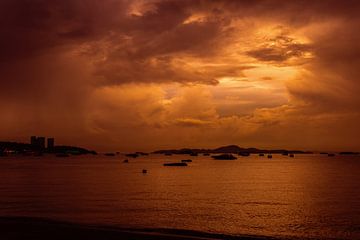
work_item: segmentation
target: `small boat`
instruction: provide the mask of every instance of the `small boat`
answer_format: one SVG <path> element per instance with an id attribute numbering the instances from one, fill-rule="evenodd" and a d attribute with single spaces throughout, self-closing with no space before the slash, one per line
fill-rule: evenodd
<path id="1" fill-rule="evenodd" d="M 294 158 L 294 154 L 290 154 L 289 157 Z"/>
<path id="2" fill-rule="evenodd" d="M 210 156 L 210 154 L 208 153 L 204 153 L 203 156 Z"/>
<path id="3" fill-rule="evenodd" d="M 211 157 L 214 158 L 216 160 L 233 160 L 238 159 L 231 154 L 222 154 L 220 155 L 216 155 Z"/>
<path id="4" fill-rule="evenodd" d="M 129 163 L 128 159 L 126 159 L 122 162 L 125 163 Z"/>
<path id="5" fill-rule="evenodd" d="M 192 160 L 190 159 L 185 159 L 180 161 L 184 163 L 185 162 L 192 162 Z"/>
<path id="6" fill-rule="evenodd" d="M 267 158 L 271 159 L 272 157 L 272 155 L 270 153 L 268 156 L 267 154 Z"/>
<path id="7" fill-rule="evenodd" d="M 243 157 L 250 156 L 250 153 L 248 152 L 239 152 L 238 155 L 241 156 L 245 156 Z"/>
<path id="8" fill-rule="evenodd" d="M 177 162 L 179 163 L 164 163 L 163 166 L 188 166 L 187 163 L 181 162 Z"/>
<path id="9" fill-rule="evenodd" d="M 142 152 L 136 152 L 136 154 L 144 156 L 150 155 L 148 153 Z"/>
<path id="10" fill-rule="evenodd" d="M 143 174 L 146 174 L 147 172 L 146 168 L 145 170 L 144 168 L 142 171 Z"/>
<path id="11" fill-rule="evenodd" d="M 113 153 L 106 153 L 103 155 L 108 156 L 115 156 L 115 154 Z"/>
<path id="12" fill-rule="evenodd" d="M 262 153 L 260 153 L 259 156 L 262 157 L 265 155 Z"/>
<path id="13" fill-rule="evenodd" d="M 128 157 L 137 158 L 139 155 L 135 153 L 129 153 L 131 154 L 127 154 L 124 156 Z"/>
<path id="14" fill-rule="evenodd" d="M 70 155 L 66 153 L 60 153 L 56 154 L 56 157 L 69 157 Z"/>

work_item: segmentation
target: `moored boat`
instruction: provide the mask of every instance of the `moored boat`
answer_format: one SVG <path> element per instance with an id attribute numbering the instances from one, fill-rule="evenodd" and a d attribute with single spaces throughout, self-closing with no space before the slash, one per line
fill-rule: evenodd
<path id="1" fill-rule="evenodd" d="M 184 163 L 185 162 L 192 162 L 192 160 L 190 159 L 185 159 L 180 161 Z"/>
<path id="2" fill-rule="evenodd" d="M 179 163 L 164 163 L 163 166 L 188 166 L 187 163 L 181 162 L 177 162 Z"/>

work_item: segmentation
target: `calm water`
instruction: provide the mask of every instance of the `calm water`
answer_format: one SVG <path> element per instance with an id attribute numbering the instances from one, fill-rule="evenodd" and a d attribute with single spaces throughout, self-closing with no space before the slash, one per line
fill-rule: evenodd
<path id="1" fill-rule="evenodd" d="M 37 157 L 0 157 L 0 215 L 24 215 L 98 224 L 109 224 L 129 227 L 170 228 L 187 229 L 230 234 L 248 234 L 292 236 L 302 237 L 360 239 L 360 157 L 348 156 L 331 158 L 318 155 L 298 155 L 293 159 L 275 154 L 272 160 L 259 156 L 243 157 L 235 161 L 217 161 L 204 156 L 192 157 L 193 161 L 188 167 L 162 167 L 164 160 L 173 161 L 190 158 L 187 156 L 173 156 L 151 155 L 132 160 L 127 164 L 122 163 L 123 157 L 87 156 L 64 158 L 56 158 L 51 156 Z M 148 174 L 141 174 L 144 168 L 148 170 Z"/>

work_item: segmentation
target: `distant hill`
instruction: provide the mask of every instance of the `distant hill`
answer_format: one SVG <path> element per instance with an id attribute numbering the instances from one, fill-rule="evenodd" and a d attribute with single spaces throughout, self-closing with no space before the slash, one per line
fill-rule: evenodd
<path id="1" fill-rule="evenodd" d="M 234 153 L 243 152 L 247 150 L 236 145 L 227 145 L 229 146 L 224 146 L 211 150 L 218 153 Z"/>
<path id="2" fill-rule="evenodd" d="M 153 153 L 160 154 L 177 154 L 206 153 L 284 153 L 301 154 L 310 153 L 312 152 L 308 152 L 297 150 L 274 149 L 270 150 L 261 149 L 253 148 L 242 148 L 236 145 L 230 145 L 212 149 L 195 149 L 185 148 L 181 149 L 159 150 L 153 152 Z"/>

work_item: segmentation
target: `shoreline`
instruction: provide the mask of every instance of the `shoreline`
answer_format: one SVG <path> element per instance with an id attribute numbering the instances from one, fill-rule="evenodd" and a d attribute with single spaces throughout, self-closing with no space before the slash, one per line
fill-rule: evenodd
<path id="1" fill-rule="evenodd" d="M 16 217 L 10 216 L 0 216 L 0 236 L 2 240 L 12 240 L 25 239 L 29 240 L 34 239 L 50 239 L 54 240 L 67 239 L 81 239 L 92 240 L 105 239 L 109 240 L 122 239 L 159 239 L 180 240 L 187 239 L 208 240 L 223 239 L 254 240 L 276 240 L 291 239 L 287 237 L 255 236 L 257 235 L 232 235 L 212 233 L 188 230 L 174 229 L 152 229 L 148 228 L 140 229 L 124 228 L 107 225 L 99 225 L 99 226 L 68 222 L 49 219 L 45 218 L 29 217 L 24 217 L 20 216 Z M 290 237 L 293 239 L 300 239 L 298 238 Z"/>

